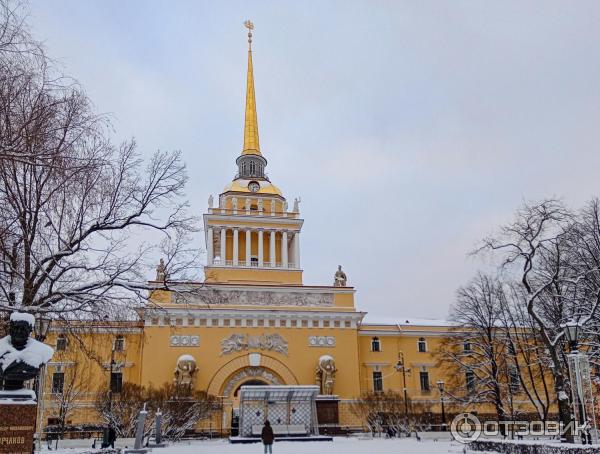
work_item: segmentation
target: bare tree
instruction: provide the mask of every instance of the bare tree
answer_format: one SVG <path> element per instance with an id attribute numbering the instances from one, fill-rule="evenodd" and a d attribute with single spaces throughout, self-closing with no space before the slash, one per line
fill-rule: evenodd
<path id="1" fill-rule="evenodd" d="M 497 279 L 483 274 L 478 274 L 469 284 L 460 288 L 457 292 L 456 300 L 451 310 L 450 318 L 454 323 L 453 332 L 442 345 L 440 352 L 440 363 L 453 372 L 451 376 L 466 377 L 446 394 L 465 405 L 486 402 L 494 406 L 498 420 L 505 421 L 508 412 L 506 406 L 506 345 L 503 327 L 501 323 L 504 300 L 502 285 Z"/>
<path id="2" fill-rule="evenodd" d="M 138 386 L 130 383 L 125 383 L 120 392 L 112 395 L 106 390 L 99 391 L 96 407 L 107 425 L 114 427 L 120 437 L 135 437 L 136 422 L 139 413 L 145 405 L 148 413 L 145 424 L 145 437 L 151 434 L 156 414 L 160 409 L 162 416 L 163 437 L 172 441 L 179 441 L 187 432 L 192 431 L 202 419 L 210 418 L 213 414 L 221 409 L 219 399 L 202 391 L 195 391 L 190 395 L 182 396 L 173 384 L 167 383 L 158 388 Z"/>
<path id="3" fill-rule="evenodd" d="M 209 418 L 216 412 L 221 411 L 221 402 L 214 396 L 209 395 L 203 391 L 195 391 L 190 395 L 181 395 L 179 389 L 170 382 L 157 389 L 149 389 L 149 407 L 155 419 L 156 412 L 160 410 L 162 414 L 162 422 L 163 436 L 168 439 L 174 442 L 179 441 L 187 433 L 194 430 L 197 425 L 201 420 Z"/>
<path id="4" fill-rule="evenodd" d="M 62 439 L 69 425 L 69 421 L 73 416 L 77 408 L 85 399 L 89 392 L 89 385 L 91 377 L 90 368 L 85 366 L 83 362 L 79 361 L 79 357 L 73 354 L 62 355 L 62 362 L 67 363 L 63 368 L 62 375 L 63 379 L 61 389 L 51 389 L 50 408 L 55 411 L 57 422 L 53 428 L 53 433 L 56 437 L 56 443 L 55 448 L 58 447 L 59 439 Z"/>
<path id="5" fill-rule="evenodd" d="M 547 352 L 553 376 L 555 396 L 558 402 L 560 420 L 566 427 L 572 419 L 569 396 L 568 377 L 565 356 L 563 324 L 573 318 L 585 329 L 593 328 L 600 299 L 600 287 L 598 283 L 598 265 L 594 262 L 600 257 L 594 244 L 598 238 L 596 232 L 590 230 L 589 222 L 595 223 L 593 210 L 585 210 L 578 215 L 556 200 L 545 200 L 534 204 L 525 204 L 517 212 L 515 220 L 502 228 L 497 236 L 486 239 L 482 248 L 502 253 L 503 268 L 519 282 L 524 295 L 523 303 Z M 567 433 L 568 440 L 572 442 L 572 434 Z"/>
<path id="6" fill-rule="evenodd" d="M 553 400 L 551 396 L 552 380 L 549 371 L 550 360 L 538 333 L 535 323 L 526 311 L 526 306 L 522 304 L 524 296 L 521 287 L 511 282 L 504 285 L 505 290 L 504 294 L 507 299 L 504 309 L 501 314 L 507 343 L 507 354 L 506 363 L 509 368 L 507 376 L 509 381 L 508 391 L 511 398 L 514 394 L 511 380 L 518 378 L 520 386 L 519 391 L 524 394 L 536 410 L 540 420 L 547 421 L 551 404 Z M 517 419 L 512 406 L 511 420 Z"/>
<path id="7" fill-rule="evenodd" d="M 97 393 L 97 397 L 95 405 L 97 410 L 106 424 L 114 429 L 119 437 L 131 438 L 135 436 L 136 424 L 138 416 L 148 398 L 147 391 L 144 387 L 131 383 L 124 383 L 119 393 L 112 393 L 103 386 Z M 146 422 L 146 432 L 150 429 L 151 420 L 147 417 Z"/>
<path id="8" fill-rule="evenodd" d="M 0 311 L 21 308 L 32 311 L 50 312 L 59 317 L 113 317 L 146 298 L 152 288 L 146 284 L 148 268 L 165 255 L 169 279 L 184 277 L 197 257 L 197 251 L 188 246 L 191 232 L 195 231 L 195 219 L 187 215 L 187 203 L 182 198 L 187 176 L 179 152 L 156 152 L 147 162 L 143 162 L 133 140 L 115 147 L 108 138 L 106 118 L 95 113 L 85 92 L 76 82 L 59 74 L 38 44 L 31 40 L 17 8 L 11 8 L 5 0 L 0 1 L 5 44 L 0 43 L 1 61 L 0 95 Z"/>
<path id="9" fill-rule="evenodd" d="M 432 424 L 432 420 L 430 411 L 432 406 L 429 403 L 408 401 L 408 405 L 406 407 L 403 395 L 391 390 L 383 392 L 367 392 L 351 403 L 350 410 L 353 414 L 361 420 L 366 422 L 368 428 L 371 433 L 380 435 L 391 429 L 391 433 L 398 435 L 402 433 L 407 434 L 423 430 L 428 426 Z M 406 413 L 406 408 L 408 408 L 408 416 Z"/>

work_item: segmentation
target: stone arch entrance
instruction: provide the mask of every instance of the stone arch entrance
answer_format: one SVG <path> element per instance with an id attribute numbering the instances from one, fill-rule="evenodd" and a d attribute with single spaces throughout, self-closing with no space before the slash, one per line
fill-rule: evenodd
<path id="1" fill-rule="evenodd" d="M 245 384 L 257 384 L 257 383 L 265 385 L 281 385 L 285 384 L 282 378 L 272 370 L 258 366 L 249 366 L 240 370 L 233 374 L 224 382 L 221 395 L 225 396 L 234 397 L 235 391 Z"/>
<path id="2" fill-rule="evenodd" d="M 240 390 L 242 386 L 248 386 L 246 385 L 257 386 L 266 386 L 269 384 L 264 381 L 260 379 L 252 379 L 239 384 L 237 387 L 233 392 L 233 397 L 237 399 Z"/>
<path id="3" fill-rule="evenodd" d="M 216 396 L 231 396 L 237 387 L 235 383 L 240 383 L 253 379 L 263 379 L 267 384 L 280 385 L 298 385 L 299 383 L 296 377 L 286 365 L 274 357 L 258 353 L 251 353 L 238 356 L 222 366 L 214 375 L 209 383 L 207 390 L 208 394 Z"/>

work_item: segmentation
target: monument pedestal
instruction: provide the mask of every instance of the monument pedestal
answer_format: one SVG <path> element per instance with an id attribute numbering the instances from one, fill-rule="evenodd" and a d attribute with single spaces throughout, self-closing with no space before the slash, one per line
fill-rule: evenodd
<path id="1" fill-rule="evenodd" d="M 0 391 L 0 454 L 31 454 L 33 450 L 35 427 L 37 412 L 37 405 L 34 392 L 27 390 L 22 390 L 18 391 Z"/>
<path id="2" fill-rule="evenodd" d="M 320 429 L 320 433 L 328 435 L 339 433 L 339 397 L 335 395 L 318 395 L 316 401 L 317 417 Z"/>

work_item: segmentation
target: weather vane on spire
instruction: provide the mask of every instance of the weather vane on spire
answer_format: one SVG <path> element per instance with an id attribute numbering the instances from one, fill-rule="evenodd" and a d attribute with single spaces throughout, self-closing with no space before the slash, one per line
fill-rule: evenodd
<path id="1" fill-rule="evenodd" d="M 248 30 L 248 40 L 249 46 L 251 49 L 252 37 L 252 30 L 254 29 L 254 25 L 250 20 L 246 20 L 244 23 L 244 25 Z"/>

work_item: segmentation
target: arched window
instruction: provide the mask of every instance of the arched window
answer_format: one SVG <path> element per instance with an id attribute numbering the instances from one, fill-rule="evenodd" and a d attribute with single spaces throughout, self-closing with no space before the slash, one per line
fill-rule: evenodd
<path id="1" fill-rule="evenodd" d="M 380 341 L 378 337 L 373 337 L 372 340 L 371 345 L 373 353 L 374 352 L 380 352 L 381 350 L 381 346 Z"/>
<path id="2" fill-rule="evenodd" d="M 418 351 L 421 352 L 426 352 L 427 350 L 427 344 L 425 338 L 421 337 L 418 341 Z"/>
<path id="3" fill-rule="evenodd" d="M 250 161 L 249 166 L 250 164 L 250 175 L 254 176 L 255 175 L 255 171 L 256 165 L 254 161 Z"/>
<path id="4" fill-rule="evenodd" d="M 466 352 L 471 352 L 471 343 L 469 341 L 465 341 L 463 344 L 463 351 Z"/>

